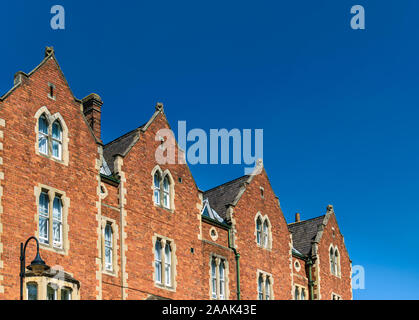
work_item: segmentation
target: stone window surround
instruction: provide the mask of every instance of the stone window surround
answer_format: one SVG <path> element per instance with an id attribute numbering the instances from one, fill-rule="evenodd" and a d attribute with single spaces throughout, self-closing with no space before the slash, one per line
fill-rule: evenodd
<path id="1" fill-rule="evenodd" d="M 330 273 L 334 276 L 338 278 L 341 278 L 341 270 L 340 257 L 340 253 L 338 248 L 337 245 L 333 246 L 333 244 L 330 244 L 328 252 L 329 268 Z M 337 273 L 332 273 L 331 271 L 330 250 L 332 248 L 335 256 L 336 252 L 338 253 L 338 259 L 336 262 L 336 266 L 334 267 L 338 269 L 334 271 Z"/>
<path id="2" fill-rule="evenodd" d="M 66 193 L 60 190 L 42 184 L 38 184 L 34 189 L 34 193 L 36 201 L 36 212 L 35 216 L 36 228 L 35 235 L 39 240 L 39 199 L 42 192 L 48 193 L 49 201 L 49 243 L 47 244 L 39 242 L 40 248 L 64 255 L 68 255 L 70 244 L 68 238 L 69 227 L 68 222 L 68 211 L 70 207 L 70 199 L 66 197 Z M 53 209 L 53 201 L 55 196 L 59 196 L 61 200 L 62 204 L 62 247 L 58 248 L 53 246 L 52 235 L 52 231 L 53 225 L 52 221 Z"/>
<path id="3" fill-rule="evenodd" d="M 102 200 L 106 198 L 108 195 L 108 190 L 103 182 L 101 182 L 100 185 L 100 197 Z M 103 191 L 102 193 L 102 189 L 103 187 Z"/>
<path id="4" fill-rule="evenodd" d="M 152 239 L 152 262 L 153 278 L 154 286 L 158 288 L 163 289 L 174 292 L 176 292 L 177 283 L 176 280 L 177 270 L 176 272 L 177 267 L 176 246 L 174 240 L 169 238 L 155 233 Z M 171 249 L 171 271 L 172 281 L 171 286 L 165 285 L 165 249 L 166 243 L 170 243 Z M 158 240 L 162 241 L 161 242 L 161 283 L 156 282 L 155 265 L 155 245 Z"/>
<path id="5" fill-rule="evenodd" d="M 109 218 L 102 215 L 101 228 L 101 246 L 102 268 L 102 273 L 115 277 L 119 274 L 118 256 L 118 248 L 119 250 L 118 243 L 119 237 L 118 226 L 115 220 Z M 105 264 L 105 238 L 104 234 L 106 225 L 110 225 L 112 229 L 112 271 L 106 269 Z"/>
<path id="6" fill-rule="evenodd" d="M 50 159 L 58 163 L 68 166 L 69 162 L 69 156 L 68 147 L 69 141 L 68 132 L 68 128 L 63 118 L 59 112 L 52 115 L 51 114 L 46 106 L 42 106 L 36 113 L 34 117 L 36 119 L 35 128 L 36 139 L 35 144 L 35 153 L 40 156 Z M 48 142 L 48 155 L 39 152 L 39 119 L 42 115 L 46 116 L 48 123 L 48 132 L 52 132 L 52 124 L 57 120 L 59 120 L 62 130 L 62 160 L 57 159 L 52 156 L 52 145 L 49 137 Z"/>
<path id="7" fill-rule="evenodd" d="M 225 294 L 224 300 L 229 300 L 230 295 L 229 284 L 229 267 L 228 260 L 224 257 L 220 255 L 213 253 L 210 254 L 209 265 L 209 296 L 211 300 L 219 300 L 220 292 L 219 279 L 220 281 L 219 270 L 219 266 L 222 260 L 224 262 L 225 270 L 224 278 Z M 212 295 L 212 275 L 211 264 L 213 259 L 215 259 L 216 263 L 216 280 L 217 286 L 216 290 L 217 298 L 213 298 Z"/>
<path id="8" fill-rule="evenodd" d="M 175 205 L 174 201 L 175 193 L 175 182 L 169 170 L 167 169 L 163 171 L 161 170 L 160 166 L 156 165 L 153 169 L 151 173 L 152 180 L 151 188 L 153 192 L 152 193 L 152 198 L 154 206 L 157 207 L 162 208 L 168 211 L 173 213 L 175 210 Z M 161 178 L 160 187 L 160 204 L 156 204 L 154 197 L 154 176 L 156 172 L 159 172 Z M 169 180 L 169 186 L 170 208 L 168 208 L 164 207 L 163 202 L 163 184 L 164 178 L 167 176 Z"/>
<path id="9" fill-rule="evenodd" d="M 214 242 L 217 241 L 218 237 L 218 233 L 215 227 L 211 227 L 210 231 L 209 229 L 209 234 L 211 238 Z M 214 236 L 213 234 L 214 232 Z"/>
<path id="10" fill-rule="evenodd" d="M 269 219 L 267 215 L 262 216 L 261 212 L 257 212 L 257 213 L 254 220 L 255 222 L 255 230 L 254 234 L 255 238 L 255 241 L 258 247 L 267 250 L 271 251 L 272 249 L 272 244 L 273 240 L 272 235 L 272 226 Z M 263 226 L 265 221 L 267 221 L 268 225 L 268 247 L 263 246 Z M 258 243 L 257 238 L 257 221 L 259 217 L 261 221 L 262 230 L 261 234 L 262 236 L 261 240 L 261 244 Z"/>
<path id="11" fill-rule="evenodd" d="M 47 300 L 47 286 L 51 284 L 57 286 L 57 300 L 61 300 L 61 289 L 66 288 L 71 289 L 71 300 L 80 300 L 80 294 L 79 289 L 77 285 L 73 283 L 67 282 L 63 280 L 55 278 L 51 278 L 42 276 L 36 276 L 32 277 L 24 277 L 24 300 L 28 300 L 27 291 L 27 284 L 33 283 L 37 285 L 37 294 L 38 300 Z"/>
<path id="12" fill-rule="evenodd" d="M 295 294 L 295 290 L 296 288 L 299 292 L 300 299 L 297 300 L 302 300 L 303 300 L 303 299 L 301 299 L 301 293 L 304 292 L 304 301 L 305 300 L 309 300 L 306 298 L 308 298 L 307 294 L 308 292 L 307 288 L 301 285 L 295 284 L 294 285 L 293 297 L 295 301 L 296 299 Z"/>
<path id="13" fill-rule="evenodd" d="M 297 260 L 295 260 L 294 263 L 294 267 L 297 272 L 299 272 L 301 269 L 301 263 Z"/>
<path id="14" fill-rule="evenodd" d="M 259 291 L 258 293 L 259 279 L 260 275 L 262 275 L 263 282 L 262 285 L 262 293 L 265 300 L 266 296 L 266 291 L 265 293 L 266 287 L 266 280 L 269 279 L 270 283 L 270 290 L 271 288 L 270 296 L 270 300 L 274 300 L 274 289 L 273 291 L 274 280 L 271 274 L 264 271 L 258 269 L 257 271 L 256 282 L 256 300 L 259 300 Z"/>

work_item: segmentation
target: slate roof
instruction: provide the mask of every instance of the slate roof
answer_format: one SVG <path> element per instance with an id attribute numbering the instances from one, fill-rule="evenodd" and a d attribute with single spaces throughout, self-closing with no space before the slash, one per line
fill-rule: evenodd
<path id="1" fill-rule="evenodd" d="M 137 138 L 140 130 L 144 126 L 140 126 L 142 127 L 137 128 L 110 142 L 104 146 L 103 151 L 103 155 L 110 171 L 114 174 L 114 156 L 119 154 L 121 155 L 125 155 Z"/>
<path id="2" fill-rule="evenodd" d="M 204 192 L 203 198 L 208 200 L 211 208 L 215 210 L 221 218 L 226 219 L 226 205 L 233 203 L 239 193 L 245 182 L 249 179 L 249 175 L 246 175 L 216 187 Z"/>
<path id="3" fill-rule="evenodd" d="M 293 240 L 293 247 L 299 252 L 304 255 L 311 255 L 312 243 L 316 237 L 320 226 L 322 225 L 325 215 L 324 215 L 311 219 L 287 225 L 289 230 L 292 234 Z"/>

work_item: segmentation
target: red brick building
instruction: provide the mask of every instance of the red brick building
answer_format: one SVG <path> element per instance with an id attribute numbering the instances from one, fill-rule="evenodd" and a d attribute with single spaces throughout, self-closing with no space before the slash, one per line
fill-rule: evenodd
<path id="1" fill-rule="evenodd" d="M 170 127 L 162 105 L 158 104 L 147 123 L 105 145 L 101 141 L 101 98 L 94 93 L 81 100 L 74 96 L 57 62 L 52 48 L 47 48 L 44 59 L 31 73 L 16 72 L 13 87 L 0 98 L 0 299 L 19 299 L 19 245 L 32 235 L 39 239 L 41 257 L 52 268 L 42 273 L 27 270 L 24 282 L 24 299 L 352 299 L 351 280 L 351 263 L 331 205 L 325 215 L 305 221 L 297 221 L 288 225 L 264 168 L 259 162 L 260 173 L 239 178 L 204 192 L 199 189 L 186 163 L 158 165 L 155 155 L 165 138 L 160 136 L 159 130 Z M 33 242 L 27 249 L 28 262 L 35 256 L 36 247 Z M 181 152 L 174 143 L 172 150 L 177 157 Z"/>

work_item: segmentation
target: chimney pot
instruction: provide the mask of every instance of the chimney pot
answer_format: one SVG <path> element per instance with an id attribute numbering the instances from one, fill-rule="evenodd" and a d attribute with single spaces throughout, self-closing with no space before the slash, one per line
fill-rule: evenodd
<path id="1" fill-rule="evenodd" d="M 295 216 L 295 222 L 300 222 L 300 213 L 296 213 Z"/>

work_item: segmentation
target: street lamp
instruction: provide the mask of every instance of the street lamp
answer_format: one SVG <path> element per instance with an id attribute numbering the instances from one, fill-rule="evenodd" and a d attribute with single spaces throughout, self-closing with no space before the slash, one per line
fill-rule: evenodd
<path id="1" fill-rule="evenodd" d="M 23 300 L 23 283 L 25 276 L 25 262 L 26 248 L 30 240 L 34 239 L 36 241 L 37 247 L 37 253 L 35 258 L 27 268 L 32 271 L 35 275 L 39 276 L 40 275 L 45 271 L 49 270 L 50 268 L 41 258 L 39 252 L 39 242 L 37 238 L 33 236 L 29 238 L 28 238 L 24 245 L 21 242 L 20 249 L 21 252 L 20 257 L 20 300 Z"/>

